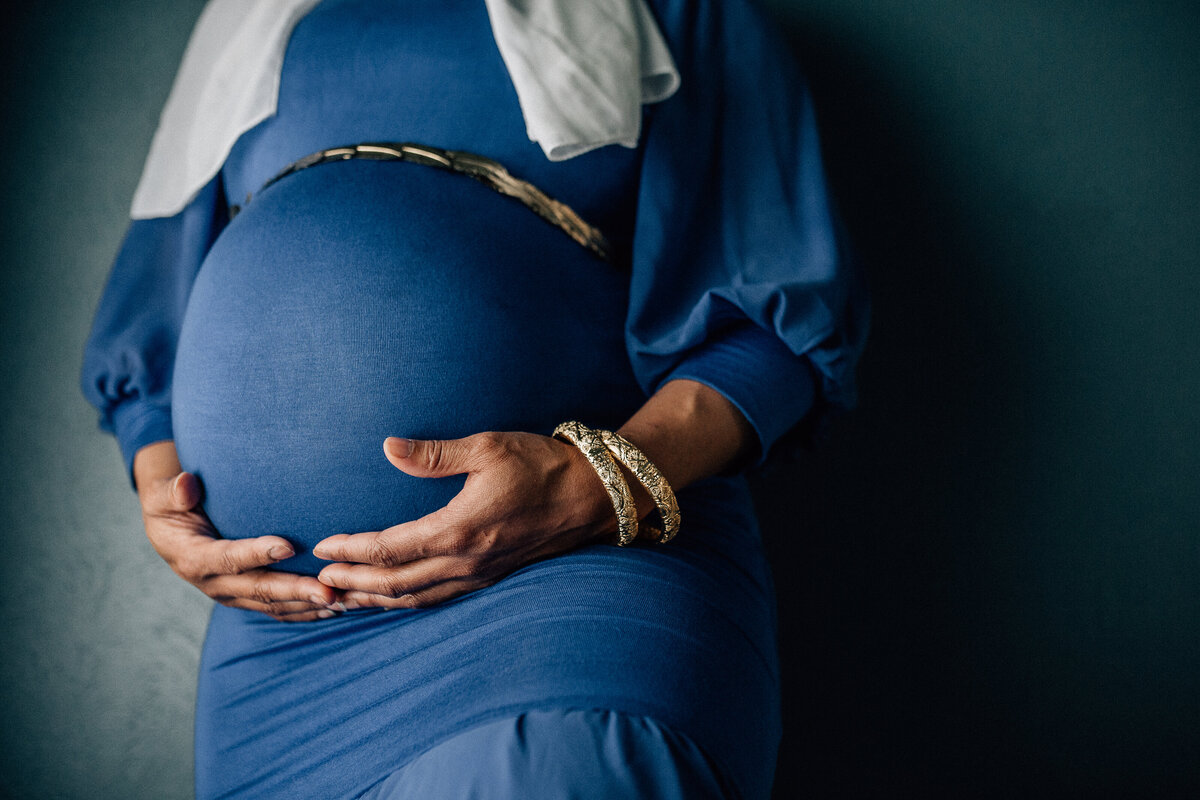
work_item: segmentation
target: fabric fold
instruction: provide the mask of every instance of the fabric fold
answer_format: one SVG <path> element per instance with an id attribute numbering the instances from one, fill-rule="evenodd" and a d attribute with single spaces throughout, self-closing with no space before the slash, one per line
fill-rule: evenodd
<path id="1" fill-rule="evenodd" d="M 564 160 L 611 143 L 635 148 L 641 131 L 641 106 L 667 99 L 679 86 L 679 76 L 669 50 L 644 0 L 596 0 L 586 3 L 571 3 L 560 0 L 486 0 L 496 42 L 518 93 L 530 140 L 538 143 L 551 161 Z"/>

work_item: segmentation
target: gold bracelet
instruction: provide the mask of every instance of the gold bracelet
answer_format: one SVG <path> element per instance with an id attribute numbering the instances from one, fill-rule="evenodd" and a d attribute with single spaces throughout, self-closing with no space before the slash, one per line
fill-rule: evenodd
<path id="1" fill-rule="evenodd" d="M 662 522 L 661 527 L 649 521 L 642 522 L 640 532 L 660 543 L 667 543 L 679 532 L 681 518 L 678 503 L 672 488 L 660 471 L 641 450 L 620 434 L 606 430 L 599 430 L 599 434 L 605 445 L 618 461 L 625 465 L 645 488 L 655 502 Z"/>
<path id="2" fill-rule="evenodd" d="M 638 532 L 638 517 L 632 493 L 620 469 L 599 434 L 594 430 L 576 421 L 568 421 L 557 426 L 552 437 L 572 443 L 581 450 L 603 483 L 613 505 L 618 523 L 618 546 L 625 546 L 634 540 Z"/>

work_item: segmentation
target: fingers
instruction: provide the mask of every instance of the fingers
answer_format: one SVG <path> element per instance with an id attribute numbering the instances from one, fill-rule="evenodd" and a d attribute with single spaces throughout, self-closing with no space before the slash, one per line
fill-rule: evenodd
<path id="1" fill-rule="evenodd" d="M 203 489 L 199 478 L 192 473 L 180 472 L 172 478 L 143 483 L 142 500 L 147 532 L 153 546 L 178 574 L 213 599 L 225 605 L 263 613 L 281 621 L 298 622 L 327 618 L 345 610 L 337 591 L 309 576 L 296 575 L 266 568 L 295 555 L 295 548 L 281 536 L 267 536 L 242 540 L 221 540 L 202 511 Z"/>
<path id="2" fill-rule="evenodd" d="M 315 616 L 318 611 L 325 610 L 330 612 L 328 616 L 333 616 L 335 611 L 306 602 L 293 601 L 289 602 L 264 603 L 242 598 L 226 598 L 217 601 L 224 604 L 271 615 L 278 618 L 311 615 Z"/>
<path id="3" fill-rule="evenodd" d="M 256 569 L 234 575 L 220 575 L 198 583 L 198 587 L 215 600 L 227 606 L 258 612 L 286 622 L 303 622 L 330 618 L 346 610 L 339 593 L 311 577 L 265 569 Z"/>
<path id="4" fill-rule="evenodd" d="M 265 569 L 257 569 L 234 575 L 220 575 L 203 582 L 200 588 L 212 598 L 225 604 L 257 610 L 274 615 L 278 613 L 295 613 L 332 607 L 339 599 L 338 593 L 331 588 L 312 577 Z"/>
<path id="5" fill-rule="evenodd" d="M 294 549 L 286 540 L 278 536 L 265 536 L 252 539 L 237 540 L 215 539 L 201 547 L 197 548 L 198 563 L 193 563 L 193 571 L 205 577 L 229 575 L 233 575 L 268 566 L 295 555 Z"/>
<path id="6" fill-rule="evenodd" d="M 472 578 L 447 581 L 425 589 L 405 593 L 397 597 L 393 597 L 357 591 L 346 591 L 344 602 L 347 609 L 371 607 L 391 609 L 413 609 L 430 607 L 491 585 L 495 581 L 479 578 Z"/>
<path id="7" fill-rule="evenodd" d="M 365 563 L 389 563 L 391 558 L 380 553 L 382 532 L 365 532 L 357 534 L 340 534 L 326 538 L 313 547 L 312 554 L 322 560 Z"/>
<path id="8" fill-rule="evenodd" d="M 306 603 L 284 604 L 264 604 L 242 599 L 232 599 L 225 601 L 221 601 L 223 605 L 264 614 L 282 622 L 302 622 L 326 619 L 337 616 L 340 612 L 333 609 L 314 606 Z"/>
<path id="9" fill-rule="evenodd" d="M 318 580 L 331 587 L 393 598 L 416 592 L 445 581 L 472 578 L 471 566 L 466 559 L 451 557 L 437 557 L 417 561 L 401 567 L 389 567 L 360 564 L 336 563 L 325 567 L 318 576 Z"/>
<path id="10" fill-rule="evenodd" d="M 456 553 L 462 549 L 464 534 L 454 523 L 453 515 L 445 507 L 424 517 L 380 531 L 355 534 L 339 534 L 324 539 L 313 548 L 313 555 L 324 560 L 386 566 L 396 566 L 423 558 Z"/>
<path id="11" fill-rule="evenodd" d="M 456 440 L 421 440 L 390 437 L 384 442 L 385 455 L 394 466 L 409 475 L 426 478 L 445 477 L 471 472 L 483 465 L 502 447 L 503 434 L 493 433 L 483 433 Z"/>
<path id="12" fill-rule="evenodd" d="M 199 478 L 191 473 L 181 472 L 172 478 L 159 480 L 142 486 L 139 491 L 139 498 L 144 509 L 151 513 L 188 512 L 200 505 L 203 493 Z"/>
<path id="13" fill-rule="evenodd" d="M 182 472 L 169 483 L 168 500 L 173 510 L 182 511 L 191 511 L 201 504 L 203 497 L 202 487 L 199 478 L 190 472 Z"/>

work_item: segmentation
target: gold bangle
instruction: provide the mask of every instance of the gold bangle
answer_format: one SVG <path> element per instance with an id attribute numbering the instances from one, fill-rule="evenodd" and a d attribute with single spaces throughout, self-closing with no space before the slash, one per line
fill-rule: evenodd
<path id="1" fill-rule="evenodd" d="M 603 483 L 613 505 L 618 524 L 618 546 L 625 546 L 634 540 L 638 532 L 638 517 L 632 493 L 620 469 L 599 434 L 594 430 L 576 421 L 569 421 L 558 425 L 552 434 L 554 438 L 570 442 L 581 450 Z"/>
<path id="2" fill-rule="evenodd" d="M 641 532 L 660 543 L 667 543 L 679 532 L 681 518 L 678 503 L 672 488 L 660 471 L 641 450 L 620 434 L 602 429 L 598 433 L 613 456 L 628 468 L 645 488 L 655 502 L 663 525 L 659 526 L 649 521 L 642 522 Z"/>

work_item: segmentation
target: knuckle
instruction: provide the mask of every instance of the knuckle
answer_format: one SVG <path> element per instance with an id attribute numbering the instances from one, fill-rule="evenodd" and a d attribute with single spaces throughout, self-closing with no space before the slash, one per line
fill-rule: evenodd
<path id="1" fill-rule="evenodd" d="M 451 544 L 454 548 L 452 555 L 474 562 L 482 562 L 495 556 L 499 550 L 498 546 L 499 532 L 490 526 L 470 529 L 456 533 L 451 540 Z"/>
<path id="2" fill-rule="evenodd" d="M 367 549 L 366 556 L 368 562 L 374 564 L 387 565 L 392 563 L 392 554 L 389 542 L 382 537 L 376 537 L 370 544 Z"/>
<path id="3" fill-rule="evenodd" d="M 396 598 L 405 594 L 404 582 L 396 574 L 390 574 L 381 578 L 380 583 L 380 593 L 391 598 Z"/>
<path id="4" fill-rule="evenodd" d="M 495 431 L 487 431 L 477 434 L 474 440 L 474 444 L 477 449 L 485 450 L 492 450 L 501 448 L 504 440 L 503 435 Z"/>
<path id="5" fill-rule="evenodd" d="M 440 549 L 443 554 L 453 556 L 466 556 L 475 552 L 477 544 L 477 538 L 473 529 L 457 526 L 447 529 L 441 538 Z"/>
<path id="6" fill-rule="evenodd" d="M 227 548 L 222 550 L 216 561 L 216 569 L 218 573 L 227 575 L 236 574 L 242 571 L 241 565 L 232 549 Z"/>
<path id="7" fill-rule="evenodd" d="M 254 581 L 251 587 L 250 599 L 267 605 L 271 605 L 276 601 L 270 589 L 269 583 L 265 579 L 259 578 Z"/>
<path id="8" fill-rule="evenodd" d="M 479 554 L 471 554 L 463 557 L 460 561 L 456 577 L 461 578 L 474 578 L 482 576 L 485 572 L 486 566 L 489 560 Z"/>
<path id="9" fill-rule="evenodd" d="M 494 460 L 502 458 L 510 452 L 510 438 L 501 432 L 489 431 L 478 435 L 475 445 L 476 455 L 483 460 Z"/>
<path id="10" fill-rule="evenodd" d="M 435 550 L 436 554 L 441 556 L 460 557 L 467 553 L 468 543 L 461 536 L 448 534 L 440 538 Z"/>
<path id="11" fill-rule="evenodd" d="M 443 442 L 439 440 L 429 440 L 422 449 L 422 463 L 425 468 L 432 472 L 438 472 L 445 457 L 445 446 Z"/>
<path id="12" fill-rule="evenodd" d="M 202 568 L 201 563 L 198 559 L 193 556 L 187 556 L 177 559 L 172 565 L 175 572 L 182 578 L 190 583 L 197 584 L 207 577 L 206 571 Z"/>

